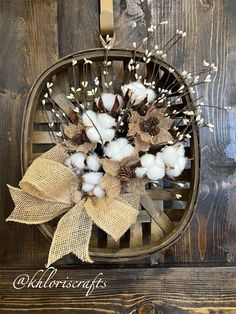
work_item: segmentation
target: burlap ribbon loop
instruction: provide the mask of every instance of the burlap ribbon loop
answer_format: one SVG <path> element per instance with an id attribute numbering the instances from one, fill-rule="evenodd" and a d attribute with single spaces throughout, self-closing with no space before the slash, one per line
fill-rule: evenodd
<path id="1" fill-rule="evenodd" d="M 15 209 L 7 219 L 7 221 L 13 221 L 28 224 L 38 224 L 47 222 L 65 213 L 61 218 L 58 224 L 54 234 L 48 258 L 47 266 L 49 266 L 57 260 L 69 253 L 73 253 L 83 261 L 92 262 L 89 253 L 89 245 L 92 227 L 92 223 L 94 223 L 110 235 L 117 241 L 123 235 L 136 220 L 138 215 L 139 201 L 140 196 L 135 193 L 121 194 L 113 198 L 107 196 L 100 199 L 93 197 L 81 198 L 80 193 L 77 188 L 77 176 L 63 164 L 66 158 L 62 144 L 58 145 L 34 161 L 28 169 L 20 183 L 20 189 L 9 186 L 10 192 L 15 204 Z"/>

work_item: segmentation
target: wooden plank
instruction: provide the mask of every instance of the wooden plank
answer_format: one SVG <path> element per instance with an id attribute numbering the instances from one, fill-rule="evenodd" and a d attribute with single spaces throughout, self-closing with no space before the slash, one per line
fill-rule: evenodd
<path id="1" fill-rule="evenodd" d="M 59 309 L 65 313 L 128 313 L 137 313 L 138 309 L 145 302 L 153 302 L 162 313 L 175 314 L 204 314 L 215 313 L 234 314 L 236 311 L 236 267 L 214 267 L 210 268 L 196 267 L 186 267 L 184 268 L 148 268 L 108 269 L 104 270 L 92 269 L 88 271 L 75 269 L 59 269 L 49 281 L 55 280 L 64 282 L 66 280 L 90 282 L 97 276 L 101 279 L 100 285 L 91 292 L 90 296 L 84 297 L 88 289 L 80 287 L 63 289 L 60 284 L 58 288 L 44 289 L 46 288 L 39 289 L 30 287 L 19 290 L 14 289 L 12 285 L 16 277 L 24 273 L 28 275 L 30 280 L 37 270 L 0 270 L 1 281 L 0 292 L 0 313 L 20 313 L 26 311 L 32 313 L 57 314 Z M 44 282 L 49 275 L 45 275 Z"/>
<path id="2" fill-rule="evenodd" d="M 189 196 L 189 189 L 163 189 L 159 188 L 161 189 L 149 190 L 148 189 L 148 193 L 151 198 L 155 200 L 172 200 L 187 201 Z M 178 199 L 175 194 L 179 195 L 178 194 L 182 196 L 182 197 Z"/>
<path id="3" fill-rule="evenodd" d="M 130 248 L 137 247 L 141 247 L 142 245 L 142 224 L 138 222 L 137 222 L 131 226 L 130 229 Z"/>
<path id="4" fill-rule="evenodd" d="M 34 131 L 32 135 L 32 143 L 35 144 L 48 144 L 55 143 L 55 139 L 51 131 L 44 131 L 46 132 L 40 131 Z M 60 137 L 59 137 L 55 134 L 58 132 L 54 132 L 55 137 L 59 140 L 57 141 L 60 142 Z"/>
<path id="5" fill-rule="evenodd" d="M 67 115 L 69 115 L 71 111 L 75 108 L 74 104 L 65 96 L 67 96 L 61 89 L 56 86 L 56 82 L 54 87 L 53 85 L 53 92 L 51 96 L 51 97 L 62 111 Z"/>
<path id="6" fill-rule="evenodd" d="M 23 113 L 26 107 L 27 99 L 31 87 L 38 75 L 50 65 L 58 59 L 58 49 L 56 32 L 57 0 L 48 1 L 10 0 L 2 0 L 0 3 L 0 42 L 2 43 L 0 53 L 0 108 L 1 120 L 0 127 L 2 135 L 0 141 L 1 153 L 0 176 L 1 195 L 0 200 L 0 263 L 2 267 L 23 267 L 26 265 L 37 265 L 45 263 L 49 243 L 43 236 L 36 227 L 28 226 L 12 223 L 6 223 L 5 220 L 12 210 L 14 206 L 6 186 L 7 183 L 16 186 L 21 178 L 21 165 L 20 160 L 21 152 L 20 148 L 21 140 L 21 132 L 23 117 Z"/>

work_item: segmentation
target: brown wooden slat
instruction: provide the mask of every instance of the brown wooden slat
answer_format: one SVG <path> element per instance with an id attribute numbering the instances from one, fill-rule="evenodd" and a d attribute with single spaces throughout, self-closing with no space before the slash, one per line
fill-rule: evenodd
<path id="1" fill-rule="evenodd" d="M 56 86 L 53 86 L 53 92 L 51 96 L 52 98 L 55 102 L 60 108 L 60 109 L 68 115 L 75 107 L 66 96 L 67 96 L 61 89 Z"/>
<path id="2" fill-rule="evenodd" d="M 155 200 L 166 200 L 187 201 L 189 196 L 190 190 L 188 189 L 167 189 L 169 190 L 161 189 L 156 189 L 154 190 L 148 190 L 148 193 L 151 198 Z M 176 194 L 180 194 L 183 196 L 179 199 L 177 199 Z"/>
<path id="3" fill-rule="evenodd" d="M 49 121 L 51 122 L 55 120 L 53 113 L 51 111 L 47 111 L 47 115 L 43 110 L 38 110 L 35 112 L 34 123 L 38 124 L 45 123 L 49 123 Z"/>
<path id="4" fill-rule="evenodd" d="M 118 241 L 120 240 L 116 241 L 109 235 L 107 235 L 107 248 L 119 248 L 119 242 L 121 241 Z"/>
<path id="5" fill-rule="evenodd" d="M 142 224 L 139 222 L 137 222 L 131 226 L 130 229 L 130 248 L 137 247 L 141 247 L 142 245 Z"/>
<path id="6" fill-rule="evenodd" d="M 180 221 L 184 214 L 186 210 L 187 209 L 183 209 L 169 208 L 165 208 L 164 211 L 167 216 L 172 220 L 170 221 Z"/>
<path id="7" fill-rule="evenodd" d="M 46 144 L 55 143 L 55 140 L 53 136 L 51 130 L 50 132 L 46 131 L 47 132 L 34 131 L 32 134 L 32 143 L 35 144 Z M 59 138 L 56 134 L 56 132 L 54 132 L 55 136 L 58 140 L 60 143 L 60 136 Z"/>

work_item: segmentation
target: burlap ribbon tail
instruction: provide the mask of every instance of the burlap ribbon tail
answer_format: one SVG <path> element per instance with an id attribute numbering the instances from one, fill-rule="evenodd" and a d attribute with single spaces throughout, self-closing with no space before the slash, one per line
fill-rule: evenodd
<path id="1" fill-rule="evenodd" d="M 66 156 L 63 145 L 59 144 L 35 160 L 28 169 L 20 183 L 20 188 L 16 188 L 9 186 L 10 192 L 15 204 L 15 208 L 7 220 L 28 224 L 40 224 L 45 223 L 63 214 L 58 223 L 54 234 L 49 253 L 47 267 L 57 260 L 70 253 L 74 254 L 83 261 L 93 262 L 89 255 L 89 245 L 93 223 L 117 240 L 123 235 L 136 220 L 139 212 L 137 209 L 139 208 L 140 195 L 133 193 L 124 196 L 121 194 L 117 197 L 113 198 L 109 197 L 97 198 L 88 197 L 87 199 L 81 197 L 81 193 L 77 190 L 78 182 L 78 176 L 68 168 L 64 164 Z"/>

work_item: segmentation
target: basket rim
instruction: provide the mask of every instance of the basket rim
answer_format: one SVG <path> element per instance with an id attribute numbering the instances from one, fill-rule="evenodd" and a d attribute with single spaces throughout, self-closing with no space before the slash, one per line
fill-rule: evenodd
<path id="1" fill-rule="evenodd" d="M 193 187 L 191 198 L 187 209 L 177 227 L 158 244 L 152 244 L 144 245 L 138 248 L 129 248 L 113 249 L 115 250 L 105 248 L 104 253 L 102 248 L 92 248 L 90 251 L 90 255 L 97 261 L 105 261 L 110 262 L 119 261 L 130 261 L 148 257 L 148 256 L 172 245 L 177 241 L 188 226 L 194 214 L 196 208 L 200 181 L 200 159 L 199 132 L 196 123 L 193 121 L 191 125 L 193 132 L 192 140 L 195 154 L 194 155 L 194 161 L 192 169 L 191 184 Z M 30 139 L 29 134 L 32 134 L 32 126 L 31 119 L 34 115 L 36 108 L 32 103 L 36 96 L 41 94 L 41 90 L 45 85 L 46 79 L 56 73 L 58 69 L 61 69 L 71 63 L 72 59 L 80 60 L 92 53 L 89 57 L 90 58 L 98 57 L 98 52 L 100 53 L 99 58 L 101 58 L 102 54 L 105 50 L 104 48 L 94 48 L 80 51 L 68 55 L 61 58 L 46 69 L 39 75 L 30 89 L 23 115 L 23 120 L 21 132 L 21 174 L 23 176 L 28 166 L 26 161 L 29 161 L 29 154 Z M 134 50 L 126 48 L 112 48 L 109 52 L 109 57 L 114 57 L 127 58 L 132 57 Z M 171 65 L 164 61 L 152 56 L 151 61 L 159 64 L 164 68 L 169 68 Z M 44 224 L 38 226 L 45 237 L 51 240 L 50 234 Z M 178 81 L 187 86 L 179 73 L 175 70 L 173 74 Z M 184 95 L 191 108 L 191 99 L 190 95 Z M 136 56 L 142 55 L 141 51 L 136 52 Z M 113 252 L 118 250 L 120 251 L 117 253 Z"/>

